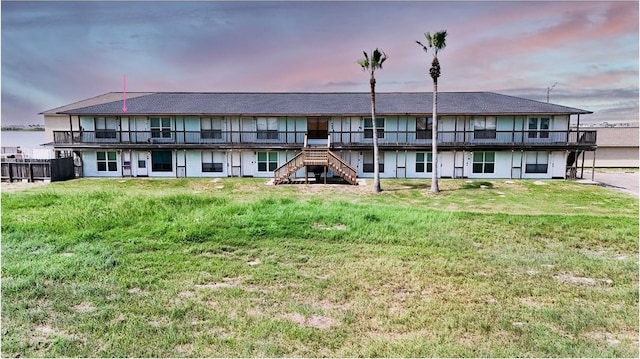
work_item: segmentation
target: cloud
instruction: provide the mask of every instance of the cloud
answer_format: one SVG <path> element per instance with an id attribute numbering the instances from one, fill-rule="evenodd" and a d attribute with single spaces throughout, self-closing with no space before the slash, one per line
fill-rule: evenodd
<path id="1" fill-rule="evenodd" d="M 449 30 L 448 46 L 440 55 L 443 74 L 439 83 L 441 91 L 510 91 L 517 88 L 530 88 L 528 93 L 546 101 L 546 88 L 556 82 L 561 83 L 552 92 L 552 97 L 571 106 L 611 114 L 615 106 L 634 109 L 625 90 L 638 89 L 638 2 L 61 2 L 2 2 L 2 34 L 3 116 L 27 104 L 41 104 L 36 109 L 23 107 L 24 114 L 34 113 L 102 93 L 121 90 L 122 76 L 126 74 L 130 91 L 368 91 L 368 77 L 356 63 L 363 50 L 382 49 L 390 56 L 383 69 L 376 73 L 379 91 L 430 91 L 432 84 L 427 72 L 431 58 L 415 44 L 425 31 Z M 590 95 L 595 93 L 602 96 L 598 102 Z M 35 115 L 28 121 L 41 122 Z"/>

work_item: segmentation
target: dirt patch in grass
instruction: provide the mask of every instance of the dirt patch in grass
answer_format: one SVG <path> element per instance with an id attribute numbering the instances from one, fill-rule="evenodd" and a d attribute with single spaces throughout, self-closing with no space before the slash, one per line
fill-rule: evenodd
<path id="1" fill-rule="evenodd" d="M 196 290 L 197 289 L 213 289 L 211 290 L 226 288 L 234 288 L 238 287 L 241 283 L 241 278 L 237 277 L 238 278 L 223 278 L 223 282 L 216 282 L 204 284 L 199 284 L 195 285 Z"/>
<path id="2" fill-rule="evenodd" d="M 178 293 L 178 296 L 182 298 L 191 298 L 195 296 L 195 294 L 191 291 L 182 291 Z"/>
<path id="3" fill-rule="evenodd" d="M 74 306 L 73 305 L 73 310 L 79 313 L 85 313 L 94 311 L 96 308 L 92 303 L 88 302 L 83 302 L 79 304 Z"/>
<path id="4" fill-rule="evenodd" d="M 3 192 L 14 192 L 26 190 L 34 188 L 43 187 L 51 183 L 47 182 L 3 182 L 0 186 L 0 190 Z"/>
<path id="5" fill-rule="evenodd" d="M 593 332 L 588 334 L 588 336 L 595 340 L 602 341 L 606 342 L 607 344 L 614 345 L 620 344 L 620 340 L 617 339 L 616 336 L 611 333 L 605 332 Z"/>
<path id="6" fill-rule="evenodd" d="M 148 321 L 148 324 L 153 327 L 159 328 L 168 326 L 170 322 L 168 318 L 164 317 L 162 317 L 155 320 Z"/>
<path id="7" fill-rule="evenodd" d="M 289 186 L 295 186 L 298 193 L 303 194 L 311 194 L 334 193 L 346 193 L 355 194 L 368 193 L 372 193 L 371 187 L 367 186 L 366 183 L 364 185 L 360 183 L 358 185 L 338 184 L 326 184 L 328 185 L 320 184 L 301 185 L 295 184 Z"/>
<path id="8" fill-rule="evenodd" d="M 568 284 L 574 285 L 591 286 L 595 286 L 599 284 L 605 284 L 610 285 L 614 282 L 612 280 L 604 278 L 605 279 L 597 279 L 586 277 L 575 276 L 571 274 L 565 274 L 561 274 L 553 276 L 558 282 Z"/>
<path id="9" fill-rule="evenodd" d="M 314 315 L 307 318 L 303 315 L 299 313 L 289 313 L 282 316 L 282 318 L 304 327 L 310 327 L 320 329 L 327 329 L 333 327 L 337 325 L 336 321 L 332 318 L 324 316 Z"/>
<path id="10" fill-rule="evenodd" d="M 256 259 L 251 260 L 246 263 L 250 266 L 255 266 L 261 264 L 261 263 L 260 259 L 256 258 Z"/>
<path id="11" fill-rule="evenodd" d="M 537 308 L 539 308 L 543 306 L 544 305 L 530 298 L 521 298 L 519 302 L 528 307 Z"/>
<path id="12" fill-rule="evenodd" d="M 349 228 L 344 224 L 339 223 L 332 226 L 329 226 L 322 223 L 316 223 L 313 223 L 312 227 L 315 229 L 328 230 L 346 230 Z"/>

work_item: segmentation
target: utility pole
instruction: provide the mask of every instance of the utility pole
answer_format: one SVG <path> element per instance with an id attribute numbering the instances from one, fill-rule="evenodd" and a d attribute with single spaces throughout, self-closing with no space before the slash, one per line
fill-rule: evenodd
<path id="1" fill-rule="evenodd" d="M 549 97 L 550 91 L 558 84 L 557 82 L 555 83 L 550 87 L 547 87 L 547 103 L 549 103 Z"/>

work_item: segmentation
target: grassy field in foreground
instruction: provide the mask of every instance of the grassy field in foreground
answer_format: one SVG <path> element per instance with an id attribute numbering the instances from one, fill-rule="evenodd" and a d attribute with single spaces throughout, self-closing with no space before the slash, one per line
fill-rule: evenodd
<path id="1" fill-rule="evenodd" d="M 96 357 L 329 356 L 478 357 L 638 357 L 638 199 L 605 188 L 566 181 L 484 181 L 442 180 L 440 195 L 430 194 L 428 180 L 382 180 L 383 193 L 372 194 L 369 187 L 306 185 L 269 186 L 259 179 L 92 180 L 82 179 L 16 192 L 2 192 L 2 357 Z"/>

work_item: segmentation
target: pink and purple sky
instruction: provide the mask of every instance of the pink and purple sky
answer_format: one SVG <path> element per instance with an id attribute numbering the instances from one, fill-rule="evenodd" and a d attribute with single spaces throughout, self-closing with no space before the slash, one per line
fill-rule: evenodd
<path id="1" fill-rule="evenodd" d="M 447 47 L 439 54 L 442 70 L 439 91 L 490 91 L 544 101 L 550 88 L 550 102 L 595 112 L 580 118 L 586 122 L 638 122 L 639 78 L 639 1 L 553 1 L 445 2 L 425 1 L 403 2 L 217 2 L 209 1 L 187 2 L 57 2 L 1 1 L 1 74 L 2 124 L 43 124 L 39 112 L 112 91 L 122 91 L 123 74 L 127 76 L 127 91 L 266 92 L 368 92 L 368 76 L 356 63 L 364 50 L 383 49 L 389 57 L 382 70 L 376 72 L 378 92 L 432 91 L 432 83 L 427 74 L 431 59 L 414 41 L 424 39 L 423 32 L 448 30 Z"/>

